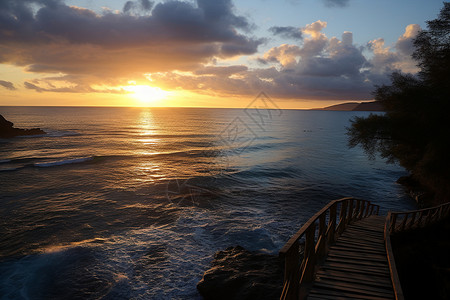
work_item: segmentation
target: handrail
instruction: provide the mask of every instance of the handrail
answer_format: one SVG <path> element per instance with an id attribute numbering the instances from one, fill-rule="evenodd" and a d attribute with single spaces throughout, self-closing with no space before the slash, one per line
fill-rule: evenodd
<path id="1" fill-rule="evenodd" d="M 391 235 L 403 231 L 425 227 L 426 226 L 450 216 L 450 202 L 430 208 L 403 212 L 389 212 L 386 220 L 384 232 L 386 250 L 387 254 L 390 272 L 396 300 L 403 300 L 404 298 L 397 271 L 391 243 Z M 398 221 L 399 225 L 395 226 Z"/>
<path id="2" fill-rule="evenodd" d="M 341 198 L 343 199 L 334 200 L 326 205 L 303 225 L 298 232 L 294 234 L 279 252 L 280 257 L 285 259 L 284 282 L 283 291 L 280 299 L 304 299 L 307 295 L 308 286 L 314 279 L 316 263 L 325 257 L 331 244 L 335 242 L 336 238 L 341 234 L 350 222 L 379 213 L 379 206 L 372 204 L 368 201 L 360 199 L 350 198 Z M 302 261 L 300 263 L 300 241 L 304 236 L 304 252 Z"/>
<path id="3" fill-rule="evenodd" d="M 390 272 L 391 280 L 394 291 L 395 299 L 398 300 L 404 300 L 404 297 L 400 282 L 400 281 L 395 263 L 394 255 L 393 253 L 390 235 L 391 222 L 391 217 L 392 213 L 390 211 L 387 216 L 385 225 L 384 230 L 385 245 L 388 262 Z"/>
<path id="4" fill-rule="evenodd" d="M 392 212 L 390 215 L 390 225 L 389 230 L 390 234 L 394 234 L 396 232 L 412 229 L 424 227 L 430 224 L 441 220 L 450 215 L 450 202 L 433 207 L 419 210 L 400 212 Z M 396 226 L 397 222 L 399 225 Z"/>

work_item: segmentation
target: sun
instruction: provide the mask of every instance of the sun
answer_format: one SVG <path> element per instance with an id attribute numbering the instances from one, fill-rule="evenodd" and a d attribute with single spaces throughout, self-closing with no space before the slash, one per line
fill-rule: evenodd
<path id="1" fill-rule="evenodd" d="M 140 102 L 141 105 L 152 105 L 166 98 L 170 93 L 159 88 L 146 85 L 130 85 L 123 88 L 127 91 L 130 92 L 133 97 Z"/>

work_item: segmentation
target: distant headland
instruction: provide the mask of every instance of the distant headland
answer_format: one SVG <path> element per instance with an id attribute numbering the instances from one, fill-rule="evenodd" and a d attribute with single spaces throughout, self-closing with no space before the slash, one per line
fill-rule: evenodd
<path id="1" fill-rule="evenodd" d="M 320 110 L 341 111 L 384 111 L 384 110 L 381 104 L 377 101 L 373 101 L 369 102 L 351 102 L 334 105 L 323 108 L 319 108 L 314 110 Z"/>
<path id="2" fill-rule="evenodd" d="M 14 128 L 14 124 L 11 122 L 7 120 L 1 115 L 0 116 L 0 138 L 10 138 L 18 136 L 37 135 L 45 134 L 47 133 L 39 128 L 26 129 Z"/>

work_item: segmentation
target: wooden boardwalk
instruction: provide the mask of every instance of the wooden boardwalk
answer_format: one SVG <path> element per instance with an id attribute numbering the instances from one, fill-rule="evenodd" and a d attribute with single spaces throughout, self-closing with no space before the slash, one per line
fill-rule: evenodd
<path id="1" fill-rule="evenodd" d="M 387 217 L 378 216 L 379 206 L 362 199 L 348 198 L 344 198 L 331 201 L 305 223 L 288 241 L 279 252 L 280 257 L 284 259 L 285 268 L 283 290 L 279 300 L 328 299 L 390 299 L 403 300 L 404 297 L 397 271 L 391 243 L 391 235 L 402 231 L 425 227 L 450 216 L 450 202 L 430 208 L 405 212 L 389 212 Z"/>
<path id="2" fill-rule="evenodd" d="M 338 238 L 335 243 L 330 249 L 324 263 L 320 265 L 307 298 L 312 300 L 319 299 L 395 299 L 385 245 L 384 234 L 385 217 L 373 215 L 357 221 L 349 225 L 343 233 Z"/>

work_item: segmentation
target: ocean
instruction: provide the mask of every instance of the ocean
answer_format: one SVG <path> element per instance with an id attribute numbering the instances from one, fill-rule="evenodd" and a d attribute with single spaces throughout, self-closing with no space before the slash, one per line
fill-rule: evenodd
<path id="1" fill-rule="evenodd" d="M 331 200 L 349 196 L 366 199 L 381 206 L 381 212 L 415 209 L 415 203 L 395 181 L 407 173 L 402 168 L 379 159 L 369 160 L 360 148 L 348 149 L 346 129 L 352 116 L 368 116 L 367 112 L 182 108 L 24 107 L 0 107 L 0 114 L 20 128 L 42 127 L 47 135 L 0 139 L 0 299 L 201 299 L 195 286 L 209 266 L 216 251 L 237 245 L 253 250 L 276 254 L 293 233 L 318 210 Z"/>

